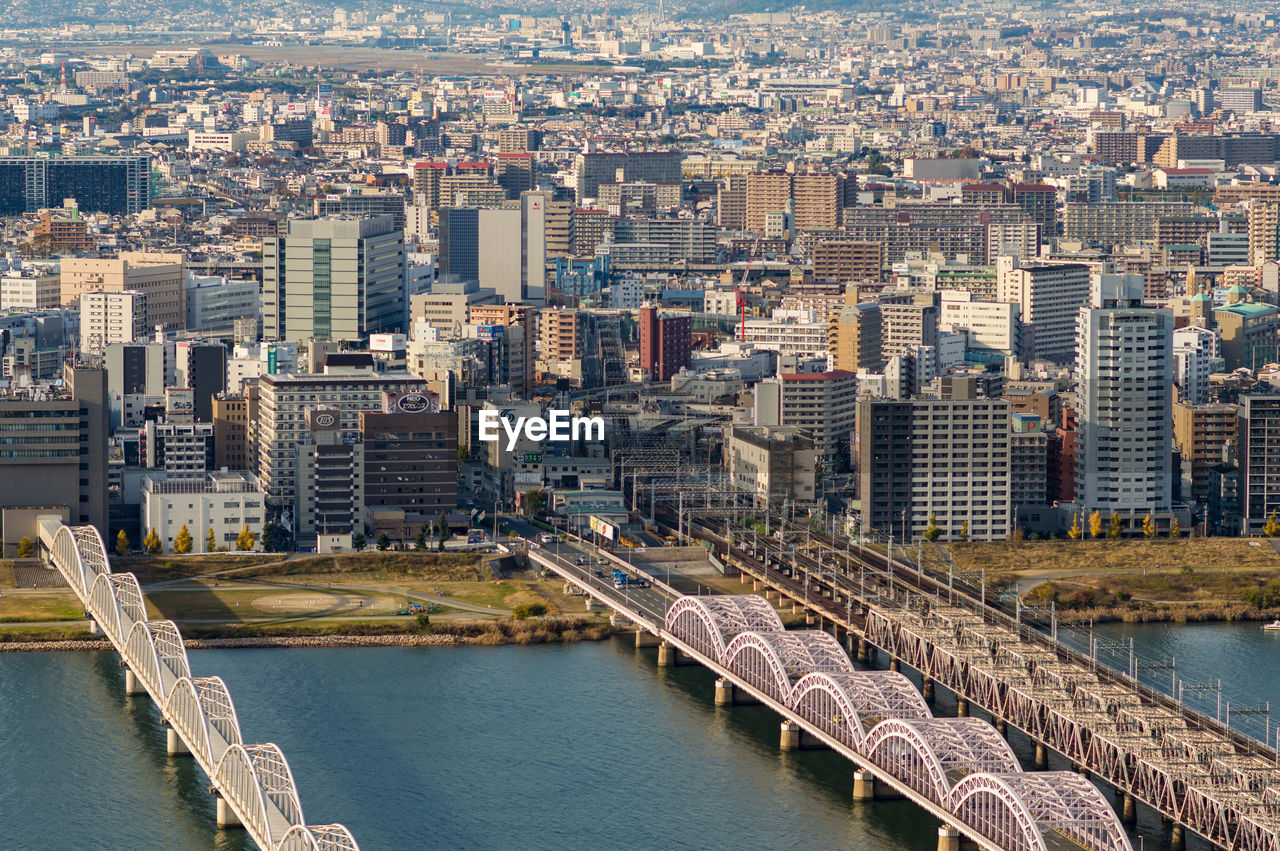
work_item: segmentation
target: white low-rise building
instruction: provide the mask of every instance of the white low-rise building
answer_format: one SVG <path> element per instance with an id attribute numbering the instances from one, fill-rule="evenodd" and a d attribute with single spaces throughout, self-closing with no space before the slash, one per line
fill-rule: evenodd
<path id="1" fill-rule="evenodd" d="M 170 478 L 162 480 L 148 476 L 143 477 L 141 489 L 141 529 L 136 541 L 139 545 L 153 528 L 166 552 L 173 552 L 176 538 L 184 524 L 192 538 L 192 553 L 208 553 L 208 532 L 212 529 L 218 547 L 234 550 L 239 535 L 246 526 L 255 536 L 255 549 L 261 549 L 261 535 L 265 519 L 264 496 L 255 477 L 247 472 L 225 470 L 198 478 Z"/>

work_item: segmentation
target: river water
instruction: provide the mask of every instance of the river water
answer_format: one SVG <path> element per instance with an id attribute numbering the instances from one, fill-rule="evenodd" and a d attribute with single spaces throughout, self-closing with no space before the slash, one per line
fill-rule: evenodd
<path id="1" fill-rule="evenodd" d="M 850 803 L 850 763 L 826 751 L 779 752 L 777 715 L 760 707 L 714 708 L 712 675 L 699 667 L 655 668 L 652 650 L 637 652 L 622 638 L 604 642 L 528 647 L 208 650 L 191 652 L 192 673 L 224 677 L 248 742 L 275 741 L 289 758 L 308 821 L 346 823 L 364 849 L 651 848 L 844 848 L 901 851 L 934 848 L 937 822 L 906 802 Z M 189 758 L 167 758 L 159 713 L 147 698 L 126 698 L 117 657 L 106 653 L 2 653 L 0 665 L 0 847 L 45 849 L 192 848 L 251 848 L 243 832 L 218 832 L 207 781 Z"/>

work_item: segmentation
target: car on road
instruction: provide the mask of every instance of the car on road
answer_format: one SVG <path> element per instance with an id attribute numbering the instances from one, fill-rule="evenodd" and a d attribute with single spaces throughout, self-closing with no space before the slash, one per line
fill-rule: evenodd
<path id="1" fill-rule="evenodd" d="M 588 559 L 584 556 L 579 556 L 575 562 L 579 565 L 584 565 L 588 564 Z"/>

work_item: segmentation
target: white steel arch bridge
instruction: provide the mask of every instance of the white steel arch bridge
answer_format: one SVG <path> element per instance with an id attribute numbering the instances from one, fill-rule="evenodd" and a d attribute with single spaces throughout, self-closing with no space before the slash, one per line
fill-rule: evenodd
<path id="1" fill-rule="evenodd" d="M 51 561 L 81 601 L 89 617 L 120 654 L 127 669 L 127 687 L 133 694 L 140 685 L 160 709 L 170 733 L 170 753 L 190 753 L 206 773 L 218 798 L 219 824 L 241 824 L 264 851 L 359 851 L 350 830 L 340 824 L 306 825 L 290 767 L 279 747 L 273 744 L 245 744 L 228 689 L 219 677 L 192 677 L 182 637 L 173 621 L 148 619 L 144 596 L 133 573 L 113 574 L 99 530 L 90 526 L 66 527 L 58 517 L 41 517 L 40 539 Z"/>
<path id="2" fill-rule="evenodd" d="M 734 686 L 801 727 L 810 737 L 842 754 L 891 789 L 909 799 L 984 848 L 1017 851 L 1134 851 L 1116 813 L 1093 784 L 1071 771 L 1024 772 L 1006 741 L 987 722 L 973 718 L 935 718 L 911 681 L 896 671 L 856 671 L 834 637 L 821 631 L 786 631 L 772 606 L 758 595 L 683 596 L 677 599 L 662 614 L 643 607 L 573 563 L 545 550 L 530 550 L 532 561 L 561 575 L 671 647 L 720 675 Z"/>

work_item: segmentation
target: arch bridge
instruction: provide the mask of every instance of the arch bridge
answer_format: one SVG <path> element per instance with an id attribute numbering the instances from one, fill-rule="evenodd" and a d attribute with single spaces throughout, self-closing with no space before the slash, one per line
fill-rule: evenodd
<path id="1" fill-rule="evenodd" d="M 40 517 L 40 541 L 51 562 L 78 597 L 92 621 L 91 629 L 104 635 L 120 655 L 126 670 L 126 692 L 149 695 L 162 713 L 168 732 L 168 753 L 192 755 L 208 777 L 217 800 L 219 826 L 242 825 L 258 846 L 266 851 L 359 851 L 350 830 L 339 824 L 308 825 L 305 821 L 293 776 L 285 756 L 277 745 L 244 743 L 231 695 L 220 677 L 193 677 L 180 631 L 171 620 L 149 620 L 141 587 L 133 573 L 112 574 L 107 552 L 97 528 L 89 526 L 65 526 L 58 517 Z"/>

